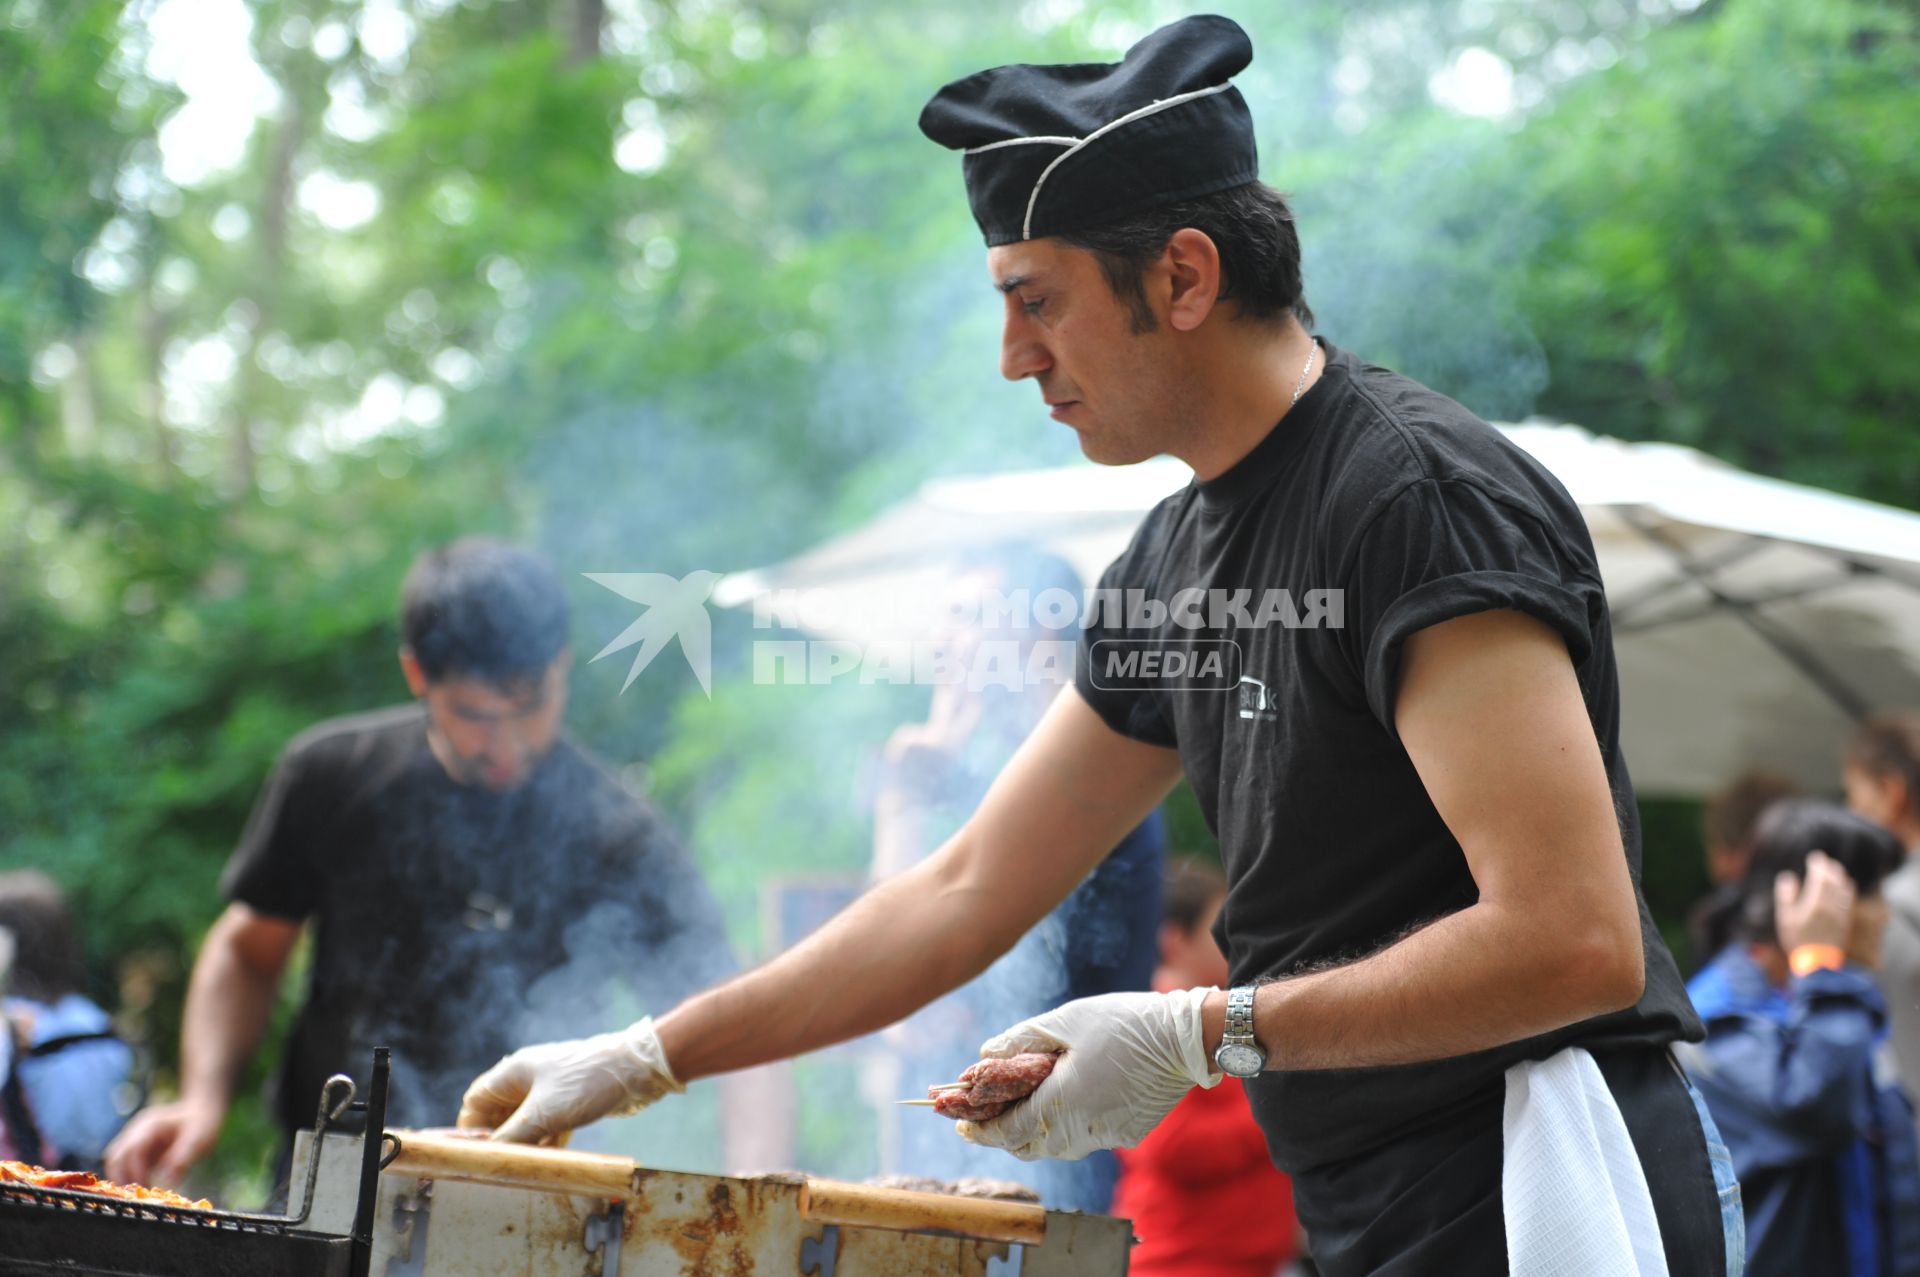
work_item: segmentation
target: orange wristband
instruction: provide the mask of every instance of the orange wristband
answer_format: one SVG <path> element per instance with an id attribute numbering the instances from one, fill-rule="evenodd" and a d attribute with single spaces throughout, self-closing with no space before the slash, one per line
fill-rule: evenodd
<path id="1" fill-rule="evenodd" d="M 1842 968 L 1846 963 L 1846 952 L 1839 946 L 1822 943 L 1807 943 L 1795 947 L 1789 955 L 1789 967 L 1794 975 L 1803 977 L 1816 970 Z"/>

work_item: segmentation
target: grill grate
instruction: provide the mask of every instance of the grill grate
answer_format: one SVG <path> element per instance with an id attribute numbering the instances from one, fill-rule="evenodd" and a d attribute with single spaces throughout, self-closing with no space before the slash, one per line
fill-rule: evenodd
<path id="1" fill-rule="evenodd" d="M 18 1183 L 0 1181 L 0 1202 L 44 1210 L 113 1218 L 144 1220 L 204 1229 L 276 1234 L 292 1231 L 285 1219 L 214 1210 L 177 1207 L 156 1202 L 125 1199 L 76 1190 L 45 1189 Z"/>
<path id="2" fill-rule="evenodd" d="M 356 1219 L 354 1237 L 303 1230 L 310 1206 L 291 1217 L 173 1206 L 166 1204 L 0 1180 L 0 1277 L 81 1277 L 366 1277 L 369 1220 Z M 316 1127 L 319 1133 L 344 1114 L 352 1101 L 352 1084 L 343 1077 L 330 1080 L 322 1096 Z M 376 1051 L 372 1097 L 367 1104 L 370 1131 L 379 1132 L 384 1124 L 387 1054 Z M 370 1181 L 377 1176 L 378 1135 L 369 1135 L 361 1178 Z M 313 1200 L 318 1165 L 316 1157 L 307 1165 L 305 1203 Z"/>

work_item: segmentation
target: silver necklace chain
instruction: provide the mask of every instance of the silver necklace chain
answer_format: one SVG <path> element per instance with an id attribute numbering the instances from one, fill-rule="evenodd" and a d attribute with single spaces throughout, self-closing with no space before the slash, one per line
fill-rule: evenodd
<path id="1" fill-rule="evenodd" d="M 1315 356 L 1319 350 L 1317 340 L 1310 339 L 1310 349 L 1308 358 L 1297 383 L 1290 402 L 1290 406 L 1297 404 L 1304 391 L 1308 376 L 1312 368 Z"/>

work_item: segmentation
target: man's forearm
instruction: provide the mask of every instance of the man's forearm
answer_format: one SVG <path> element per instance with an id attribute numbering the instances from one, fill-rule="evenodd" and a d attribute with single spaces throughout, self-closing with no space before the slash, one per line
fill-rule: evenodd
<path id="1" fill-rule="evenodd" d="M 786 1058 L 880 1029 L 978 974 L 1035 920 L 1012 916 L 956 870 L 952 845 L 902 874 L 878 884 L 808 939 L 757 969 L 689 1000 L 658 1021 L 658 1031 L 675 1075 L 681 1082 Z"/>
<path id="2" fill-rule="evenodd" d="M 806 940 L 757 970 L 687 1001 L 656 1023 L 667 1060 L 681 1082 L 788 1057 L 882 1028 L 980 972 L 1068 894 L 1166 794 L 1180 774 L 1176 754 L 1118 736 L 1070 688 L 1063 692 L 994 783 L 968 823 L 926 860 L 879 884 Z"/>
<path id="3" fill-rule="evenodd" d="M 228 1108 L 241 1074 L 257 1048 L 271 1014 L 279 983 L 279 971 L 268 973 L 256 969 L 215 930 L 202 951 L 191 978 L 182 1024 L 181 1098 Z"/>
<path id="4" fill-rule="evenodd" d="M 1294 1070 L 1400 1065 L 1462 1055 L 1530 1037 L 1634 1003 L 1645 983 L 1639 938 L 1593 929 L 1555 907 L 1527 909 L 1482 902 L 1432 923 L 1374 955 L 1348 965 L 1272 982 L 1258 989 L 1255 1006 L 1255 1035 L 1269 1053 L 1268 1068 Z M 1206 1046 L 1211 1054 L 1223 1035 L 1225 994 L 1215 994 L 1202 1009 Z"/>
<path id="5" fill-rule="evenodd" d="M 1400 1065 L 1462 1055 L 1530 1037 L 1635 1003 L 1644 988 L 1642 924 L 1606 767 L 1563 637 L 1533 617 L 1497 610 L 1459 617 L 1416 632 L 1404 642 L 1395 714 L 1397 733 L 1438 814 L 1458 843 L 1478 894 L 1476 902 L 1346 966 L 1286 978 L 1260 989 L 1255 1000 L 1255 1033 L 1269 1054 L 1269 1068 L 1293 1070 Z M 1209 1049 L 1221 1033 L 1224 999 L 1216 995 L 1202 1011 Z"/>

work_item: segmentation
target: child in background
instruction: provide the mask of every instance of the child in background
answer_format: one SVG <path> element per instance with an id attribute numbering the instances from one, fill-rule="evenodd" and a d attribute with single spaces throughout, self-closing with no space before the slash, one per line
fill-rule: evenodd
<path id="1" fill-rule="evenodd" d="M 1786 777 L 1757 768 L 1743 774 L 1708 798 L 1702 812 L 1702 832 L 1705 851 L 1704 864 L 1713 887 L 1687 913 L 1687 929 L 1693 971 L 1703 967 L 1729 944 L 1740 909 L 1742 884 L 1750 861 L 1757 822 L 1769 807 L 1784 799 L 1799 796 L 1798 787 Z"/>
<path id="2" fill-rule="evenodd" d="M 1240 1080 L 1229 1077 L 1212 1090 L 1195 1089 L 1135 1148 L 1118 1150 L 1121 1172 L 1112 1213 L 1132 1220 L 1139 1243 L 1132 1252 L 1129 1272 L 1135 1277 L 1274 1277 L 1300 1250 L 1289 1178 L 1272 1165 L 1264 1136 L 1253 1118 Z M 1175 860 L 1167 873 L 1159 938 L 1160 961 L 1152 986 L 1158 991 L 1228 984 L 1228 966 L 1210 930 L 1225 896 L 1225 881 L 1217 870 L 1191 860 Z"/>
<path id="3" fill-rule="evenodd" d="M 0 873 L 0 933 L 13 958 L 0 989 L 0 1025 L 8 1039 L 3 1053 L 9 1057 L 0 1069 L 0 1145 L 15 1159 L 63 1169 L 99 1170 L 107 1143 L 122 1126 L 137 1096 L 131 1093 L 135 1059 L 131 1048 L 114 1034 L 109 1014 L 83 994 L 84 975 L 79 940 L 65 896 L 46 874 L 31 870 Z"/>
<path id="4" fill-rule="evenodd" d="M 1833 1274 L 1837 1277 L 1910 1277 L 1920 1273 L 1920 1173 L 1911 1108 L 1893 1076 L 1887 1044 L 1886 1007 L 1873 976 L 1887 915 L 1880 884 L 1902 858 L 1902 849 L 1887 831 L 1833 804 L 1798 799 L 1777 803 L 1761 818 L 1732 941 L 1689 984 L 1689 993 L 1708 1031 L 1704 1044 L 1677 1047 L 1732 1154 L 1745 1206 L 1749 1277 Z"/>

